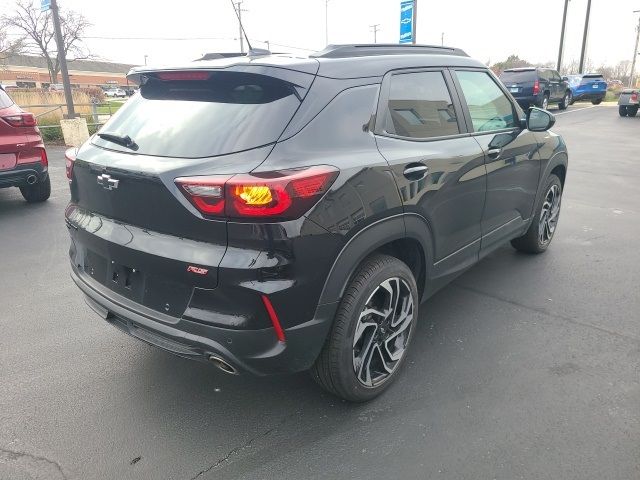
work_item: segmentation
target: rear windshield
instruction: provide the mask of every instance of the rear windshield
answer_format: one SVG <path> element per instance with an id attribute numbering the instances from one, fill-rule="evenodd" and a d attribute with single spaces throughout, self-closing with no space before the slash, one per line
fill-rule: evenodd
<path id="1" fill-rule="evenodd" d="M 220 155 L 254 148 L 275 142 L 291 119 L 300 103 L 300 95 L 292 84 L 270 76 L 235 72 L 211 72 L 207 80 L 161 80 L 152 76 L 140 89 L 103 127 L 100 132 L 130 137 L 138 146 L 137 153 L 149 155 L 192 158 Z M 96 136 L 93 140 L 94 144 L 108 148 L 128 152 L 132 150 Z"/>
<path id="2" fill-rule="evenodd" d="M 501 81 L 506 82 L 523 82 L 534 81 L 537 77 L 535 70 L 526 70 L 522 71 L 506 71 L 502 73 L 499 77 Z"/>
<path id="3" fill-rule="evenodd" d="M 10 106 L 14 103 L 12 100 L 4 90 L 0 89 L 0 108 L 6 108 Z"/>

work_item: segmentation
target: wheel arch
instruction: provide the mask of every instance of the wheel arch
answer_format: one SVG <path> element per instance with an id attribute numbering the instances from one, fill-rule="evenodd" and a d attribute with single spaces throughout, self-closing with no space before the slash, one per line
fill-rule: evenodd
<path id="1" fill-rule="evenodd" d="M 377 221 L 360 231 L 350 239 L 337 256 L 332 266 L 320 296 L 319 305 L 335 303 L 341 299 L 348 284 L 358 267 L 366 258 L 375 253 L 384 253 L 395 257 L 407 264 L 414 274 L 421 296 L 424 291 L 428 281 L 433 256 L 432 245 L 432 231 L 426 220 L 417 214 L 400 214 Z"/>

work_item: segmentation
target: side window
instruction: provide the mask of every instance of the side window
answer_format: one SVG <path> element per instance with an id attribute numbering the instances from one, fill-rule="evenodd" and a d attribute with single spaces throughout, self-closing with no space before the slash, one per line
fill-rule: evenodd
<path id="1" fill-rule="evenodd" d="M 515 127 L 516 122 L 513 105 L 487 72 L 475 71 L 457 71 L 456 74 L 462 89 L 468 107 L 475 132 L 483 132 Z"/>
<path id="2" fill-rule="evenodd" d="M 453 104 L 443 76 L 441 72 L 420 72 L 393 75 L 390 80 L 390 89 L 387 110 L 385 117 L 385 132 L 400 136 L 421 139 L 452 135 L 460 133 Z"/>
<path id="3" fill-rule="evenodd" d="M 548 71 L 544 70 L 539 70 L 538 73 L 539 78 L 542 80 L 547 81 L 551 81 L 552 79 Z"/>

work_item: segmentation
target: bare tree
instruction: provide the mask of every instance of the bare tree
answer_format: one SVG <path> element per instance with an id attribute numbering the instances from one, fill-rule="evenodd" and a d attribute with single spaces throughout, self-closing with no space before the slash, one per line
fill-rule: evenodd
<path id="1" fill-rule="evenodd" d="M 57 79 L 60 68 L 53 24 L 50 11 L 45 12 L 33 7 L 33 2 L 29 0 L 20 0 L 13 15 L 3 15 L 0 19 L 0 31 L 14 30 L 23 35 L 20 39 L 25 53 L 40 55 L 45 59 L 49 72 L 51 83 L 57 83 Z M 87 29 L 91 24 L 82 14 L 69 10 L 60 12 L 60 19 L 63 38 L 64 51 L 69 61 L 90 58 L 88 50 L 82 43 L 82 37 Z"/>

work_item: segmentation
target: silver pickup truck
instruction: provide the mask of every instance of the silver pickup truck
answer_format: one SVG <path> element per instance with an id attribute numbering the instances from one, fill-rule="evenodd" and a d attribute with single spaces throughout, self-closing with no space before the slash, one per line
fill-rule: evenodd
<path id="1" fill-rule="evenodd" d="M 639 106 L 640 89 L 626 89 L 621 92 L 618 102 L 619 108 L 619 115 L 623 117 L 629 116 L 630 117 L 635 117 L 638 112 Z"/>

